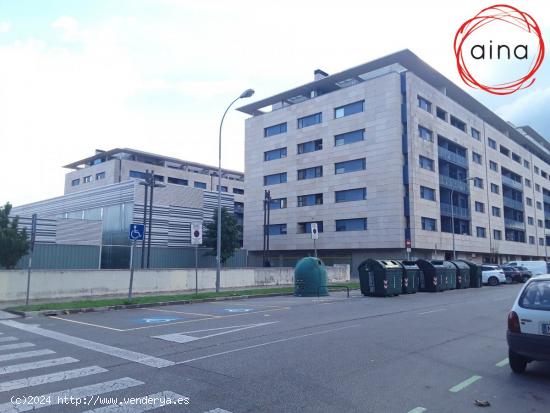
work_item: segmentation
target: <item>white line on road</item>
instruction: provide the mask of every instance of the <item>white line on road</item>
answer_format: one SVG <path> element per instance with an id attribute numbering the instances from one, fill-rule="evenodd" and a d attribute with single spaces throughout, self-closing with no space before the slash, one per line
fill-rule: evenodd
<path id="1" fill-rule="evenodd" d="M 61 357 L 63 358 L 58 358 L 38 361 L 34 362 L 24 363 L 13 365 L 8 366 L 0 367 L 0 375 L 32 370 L 41 368 L 50 367 L 71 363 L 77 362 L 80 360 L 70 357 Z"/>
<path id="2" fill-rule="evenodd" d="M 509 360 L 510 359 L 506 358 L 504 359 L 494 365 L 497 367 L 503 367 L 509 364 Z"/>
<path id="3" fill-rule="evenodd" d="M 202 330 L 198 330 L 187 332 L 167 334 L 166 335 L 152 336 L 155 338 L 173 342 L 181 343 L 185 343 L 202 339 L 204 339 L 236 332 L 277 323 L 277 321 L 273 322 L 259 323 L 253 324 L 243 325 L 215 328 Z M 198 337 L 188 335 L 188 334 L 201 332 L 212 331 L 216 330 L 226 330 L 220 332 L 207 335 L 206 336 Z"/>
<path id="4" fill-rule="evenodd" d="M 164 359 L 137 352 L 99 343 L 92 341 L 49 330 L 33 325 L 25 324 L 11 320 L 6 321 L 0 321 L 2 324 L 25 331 L 29 332 L 83 348 L 123 359 L 156 368 L 160 368 L 174 365 L 174 362 Z"/>
<path id="5" fill-rule="evenodd" d="M 31 343 L 27 342 L 22 343 L 10 344 L 4 345 L 0 345 L 0 351 L 5 350 L 21 349 L 23 348 L 34 347 L 35 345 Z"/>
<path id="6" fill-rule="evenodd" d="M 481 376 L 475 375 L 454 386 L 449 389 L 450 392 L 456 393 L 464 389 L 482 378 Z"/>
<path id="7" fill-rule="evenodd" d="M 41 408 L 62 404 L 66 397 L 66 404 L 71 399 L 79 399 L 124 389 L 144 384 L 143 382 L 127 377 L 120 379 L 69 389 L 33 397 L 30 404 L 25 404 L 15 405 L 10 402 L 0 404 L 0 413 L 17 413 L 34 410 Z M 51 403 L 44 403 L 43 400 L 51 400 Z M 36 404 L 31 403 L 36 400 Z"/>
<path id="8" fill-rule="evenodd" d="M 34 357 L 39 356 L 53 354 L 56 352 L 48 349 L 43 349 L 45 350 L 37 350 L 25 352 L 12 353 L 10 354 L 0 355 L 0 362 L 3 361 L 14 360 L 18 359 Z"/>
<path id="9" fill-rule="evenodd" d="M 211 410 L 207 412 L 204 413 L 233 413 L 231 412 L 223 409 L 217 408 L 212 410 Z"/>
<path id="10" fill-rule="evenodd" d="M 39 385 L 67 380 L 107 372 L 108 370 L 98 366 L 91 366 L 89 367 L 85 367 L 72 370 L 63 371 L 36 376 L 15 380 L 0 383 L 0 392 L 10 391 Z"/>
<path id="11" fill-rule="evenodd" d="M 15 337 L 7 336 L 9 337 L 2 337 L 0 338 L 0 342 L 7 342 L 16 341 L 19 339 Z"/>
<path id="12" fill-rule="evenodd" d="M 426 411 L 427 411 L 427 409 L 423 407 L 417 407 L 413 409 L 408 412 L 409 413 L 422 413 Z"/>
<path id="13" fill-rule="evenodd" d="M 419 313 L 417 314 L 422 315 L 429 314 L 439 312 L 448 310 L 446 308 L 442 308 L 442 309 L 433 310 Z"/>
<path id="14" fill-rule="evenodd" d="M 183 399 L 185 397 L 171 391 L 165 391 L 153 394 L 144 397 L 143 400 L 151 400 L 153 403 L 142 403 L 110 405 L 83 412 L 84 413 L 139 413 L 152 410 L 170 405 L 168 399 L 171 401 L 176 401 Z M 182 409 L 186 405 L 179 403 L 177 404 L 173 402 L 172 406 L 180 406 Z"/>
<path id="15" fill-rule="evenodd" d="M 248 346 L 226 351 L 207 355 L 186 360 L 175 363 L 178 364 L 184 364 L 205 359 L 224 355 L 246 350 L 262 347 L 278 343 L 285 342 L 302 338 L 318 335 L 325 334 L 350 328 L 354 328 L 360 325 L 350 325 L 352 326 L 347 326 L 328 330 L 300 335 L 282 339 L 275 340 L 255 345 Z"/>

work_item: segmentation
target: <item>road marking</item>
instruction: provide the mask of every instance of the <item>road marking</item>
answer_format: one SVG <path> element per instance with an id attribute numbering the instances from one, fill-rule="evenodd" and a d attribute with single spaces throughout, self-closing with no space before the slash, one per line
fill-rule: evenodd
<path id="1" fill-rule="evenodd" d="M 445 308 L 441 308 L 443 309 L 439 309 L 423 312 L 417 314 L 422 315 L 434 313 L 448 310 Z"/>
<path id="2" fill-rule="evenodd" d="M 449 391 L 455 393 L 460 391 L 464 389 L 482 378 L 481 376 L 475 375 L 454 386 L 449 389 Z"/>
<path id="3" fill-rule="evenodd" d="M 246 350 L 262 347 L 278 343 L 285 342 L 302 338 L 318 335 L 325 334 L 350 328 L 354 328 L 360 326 L 358 325 L 349 326 L 343 327 L 311 333 L 291 337 L 282 339 L 275 340 L 255 345 L 248 346 L 226 351 L 203 356 L 190 359 L 178 362 L 175 364 L 184 364 L 205 359 L 224 355 Z"/>
<path id="4" fill-rule="evenodd" d="M 422 413 L 426 411 L 427 411 L 427 409 L 423 407 L 417 407 L 413 409 L 408 412 L 409 413 Z"/>
<path id="5" fill-rule="evenodd" d="M 25 352 L 21 352 L 2 355 L 0 355 L 0 362 L 3 361 L 14 360 L 18 359 L 34 357 L 39 356 L 53 354 L 56 352 L 48 349 L 44 349 L 46 350 L 37 350 Z"/>
<path id="6" fill-rule="evenodd" d="M 69 322 L 86 325 L 95 327 L 102 328 L 114 331 L 116 331 L 120 332 L 125 331 L 124 329 L 120 329 L 101 325 L 97 324 L 80 321 L 54 316 L 49 316 L 49 318 L 51 318 Z"/>
<path id="7" fill-rule="evenodd" d="M 156 309 L 154 308 L 144 308 L 144 310 L 162 312 L 173 313 L 189 315 L 193 315 L 205 317 L 210 317 L 217 318 L 221 316 L 215 316 L 217 315 L 199 313 L 182 311 L 176 310 Z"/>
<path id="8" fill-rule="evenodd" d="M 156 409 L 160 407 L 165 407 L 169 406 L 168 399 L 172 400 L 174 406 L 182 406 L 182 404 L 176 404 L 177 399 L 184 399 L 185 397 L 171 391 L 165 391 L 145 396 L 142 398 L 148 401 L 151 399 L 152 403 L 142 403 L 109 405 L 97 408 L 98 409 L 88 410 L 82 413 L 139 413 Z M 137 397 L 134 399 L 142 399 Z"/>
<path id="9" fill-rule="evenodd" d="M 231 412 L 223 409 L 217 408 L 212 410 L 211 410 L 207 412 L 204 413 L 233 413 Z"/>
<path id="10" fill-rule="evenodd" d="M 10 402 L 0 404 L 0 413 L 18 413 L 61 404 L 73 398 L 80 399 L 137 386 L 144 384 L 143 382 L 127 377 L 120 379 L 84 386 L 64 390 L 34 397 L 26 404 L 15 405 Z M 45 400 L 52 400 L 49 404 L 42 402 Z M 36 400 L 36 404 L 31 403 Z"/>
<path id="11" fill-rule="evenodd" d="M 88 340 L 49 330 L 33 325 L 29 325 L 11 320 L 6 321 L 0 321 L 2 324 L 25 331 L 29 332 L 83 348 L 123 359 L 152 367 L 158 368 L 170 366 L 174 364 L 174 362 L 145 354 L 132 351 Z"/>
<path id="12" fill-rule="evenodd" d="M 10 344 L 4 345 L 0 345 L 0 351 L 5 350 L 21 349 L 23 348 L 34 347 L 35 345 L 31 343 L 27 342 L 23 342 L 25 343 Z"/>
<path id="13" fill-rule="evenodd" d="M 187 332 L 169 334 L 156 336 L 151 336 L 155 338 L 173 342 L 181 343 L 185 343 L 202 339 L 205 339 L 213 337 L 218 336 L 262 326 L 273 324 L 278 322 L 270 322 L 244 325 L 214 328 L 202 330 L 198 330 Z M 215 333 L 200 337 L 196 337 L 187 334 L 202 332 L 213 331 L 218 331 L 221 330 L 227 330 Z"/>
<path id="14" fill-rule="evenodd" d="M 16 341 L 19 339 L 15 337 L 7 336 L 9 337 L 2 337 L 0 338 L 0 342 L 7 342 Z"/>
<path id="15" fill-rule="evenodd" d="M 497 363 L 496 364 L 495 366 L 498 367 L 503 367 L 509 364 L 509 360 L 510 359 L 506 358 Z"/>
<path id="16" fill-rule="evenodd" d="M 61 357 L 63 358 L 58 358 L 38 361 L 34 362 L 24 363 L 2 367 L 0 367 L 0 375 L 36 369 L 61 365 L 80 361 L 71 357 Z"/>
<path id="17" fill-rule="evenodd" d="M 108 370 L 98 366 L 91 366 L 89 367 L 80 368 L 76 369 L 58 372 L 15 380 L 0 383 L 0 392 L 10 391 L 39 385 L 67 380 L 107 372 Z"/>

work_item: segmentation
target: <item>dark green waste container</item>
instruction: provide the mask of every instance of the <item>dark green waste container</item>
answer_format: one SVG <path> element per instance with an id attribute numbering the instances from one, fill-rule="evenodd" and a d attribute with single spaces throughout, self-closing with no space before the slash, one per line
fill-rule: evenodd
<path id="1" fill-rule="evenodd" d="M 442 265 L 443 261 L 431 261 L 420 259 L 415 262 L 421 271 L 419 287 L 419 291 L 426 292 L 436 292 L 443 291 L 447 288 L 446 279 L 447 270 L 445 266 Z"/>
<path id="2" fill-rule="evenodd" d="M 466 260 L 460 260 L 470 267 L 470 288 L 481 288 L 483 284 L 482 283 L 482 266 Z"/>
<path id="3" fill-rule="evenodd" d="M 361 293 L 366 296 L 395 296 L 400 294 L 402 290 L 402 279 L 403 269 L 400 263 L 394 260 L 381 260 L 367 259 L 359 265 L 358 269 L 360 281 Z"/>
<path id="4" fill-rule="evenodd" d="M 403 261 L 399 261 L 403 269 L 403 277 L 402 294 L 408 294 L 415 293 L 418 291 L 421 274 L 421 271 L 415 261 L 401 260 Z"/>
<path id="5" fill-rule="evenodd" d="M 456 260 L 458 261 L 450 261 L 456 268 L 456 288 L 461 289 L 470 288 L 470 268 L 465 262 Z"/>
<path id="6" fill-rule="evenodd" d="M 325 296 L 329 295 L 327 285 L 327 272 L 323 263 L 320 259 L 313 257 L 305 257 L 298 262 L 295 268 L 294 274 L 295 286 L 295 296 Z"/>
<path id="7" fill-rule="evenodd" d="M 443 279 L 443 283 L 445 286 L 444 290 L 452 290 L 456 289 L 456 267 L 449 261 L 432 260 L 433 265 L 441 265 L 444 269 L 440 270 L 444 272 Z"/>

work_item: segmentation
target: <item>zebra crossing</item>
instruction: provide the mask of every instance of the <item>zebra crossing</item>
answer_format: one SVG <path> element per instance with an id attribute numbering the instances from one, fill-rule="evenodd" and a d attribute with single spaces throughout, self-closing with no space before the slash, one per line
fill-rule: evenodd
<path id="1" fill-rule="evenodd" d="M 146 387 L 144 382 L 131 377 L 122 377 L 104 381 L 100 379 L 101 375 L 107 373 L 109 369 L 95 365 L 82 366 L 80 360 L 69 356 L 60 357 L 54 350 L 37 347 L 36 343 L 19 341 L 18 337 L 5 335 L 0 331 L 0 384 L 0 413 L 18 413 L 51 407 L 52 409 L 70 406 L 69 411 L 81 411 L 85 413 L 139 413 L 157 410 L 161 411 L 170 406 L 178 410 L 192 411 L 191 406 L 181 406 L 190 404 L 190 398 L 169 390 L 149 394 L 145 393 L 133 398 L 118 398 L 116 392 L 134 388 Z M 66 388 L 48 393 L 40 392 L 40 386 L 52 384 L 60 385 Z M 71 380 L 86 378 L 93 380 L 92 384 L 70 386 Z M 26 391 L 34 396 L 28 399 L 25 395 L 14 399 L 14 391 Z M 219 407 L 204 413 L 232 413 Z M 69 400 L 80 400 L 80 406 L 66 402 Z M 29 375 L 23 378 L 8 376 L 24 373 Z M 48 368 L 50 372 L 44 373 Z"/>

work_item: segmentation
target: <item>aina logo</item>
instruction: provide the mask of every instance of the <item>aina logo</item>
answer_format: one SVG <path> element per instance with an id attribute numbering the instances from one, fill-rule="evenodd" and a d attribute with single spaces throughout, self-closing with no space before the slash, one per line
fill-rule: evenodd
<path id="1" fill-rule="evenodd" d="M 532 16 L 512 6 L 500 4 L 486 8 L 460 26 L 454 38 L 454 49 L 459 73 L 464 82 L 471 87 L 481 89 L 492 94 L 506 95 L 531 86 L 535 80 L 535 74 L 543 62 L 545 51 L 544 43 L 541 31 L 537 23 Z"/>

